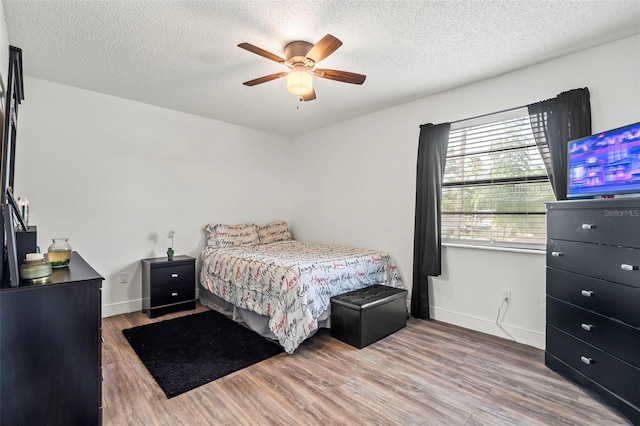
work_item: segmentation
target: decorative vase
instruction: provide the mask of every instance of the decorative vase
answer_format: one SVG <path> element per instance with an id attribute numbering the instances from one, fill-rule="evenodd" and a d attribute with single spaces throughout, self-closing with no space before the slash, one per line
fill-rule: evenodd
<path id="1" fill-rule="evenodd" d="M 72 249 L 68 242 L 68 238 L 52 238 L 53 244 L 48 247 L 48 260 L 53 268 L 62 268 L 68 266 L 69 262 L 70 262 Z"/>
<path id="2" fill-rule="evenodd" d="M 173 260 L 174 252 L 173 247 L 172 249 L 171 247 L 167 249 L 167 254 L 168 260 Z"/>

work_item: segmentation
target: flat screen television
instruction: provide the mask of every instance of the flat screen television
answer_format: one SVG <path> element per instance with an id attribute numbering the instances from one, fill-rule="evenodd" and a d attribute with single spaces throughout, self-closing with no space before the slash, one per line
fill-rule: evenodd
<path id="1" fill-rule="evenodd" d="M 597 196 L 613 196 L 625 194 L 636 194 L 640 197 L 640 122 L 611 130 L 568 142 L 568 198 L 593 198 Z"/>

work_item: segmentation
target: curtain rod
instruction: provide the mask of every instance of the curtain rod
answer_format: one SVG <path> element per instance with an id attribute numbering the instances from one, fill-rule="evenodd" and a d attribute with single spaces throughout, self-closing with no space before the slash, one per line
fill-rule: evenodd
<path id="1" fill-rule="evenodd" d="M 522 105 L 524 106 L 515 107 L 506 109 L 499 111 L 483 114 L 468 118 L 458 120 L 450 122 L 449 124 L 454 124 L 470 120 L 481 118 L 492 115 L 508 112 L 519 109 L 526 108 L 530 105 Z M 421 127 L 422 125 L 418 126 Z"/>

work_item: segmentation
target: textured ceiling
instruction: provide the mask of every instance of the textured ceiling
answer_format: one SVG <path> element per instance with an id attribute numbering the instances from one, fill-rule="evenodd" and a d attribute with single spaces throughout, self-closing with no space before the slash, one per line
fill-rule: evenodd
<path id="1" fill-rule="evenodd" d="M 22 48 L 25 75 L 284 135 L 294 135 L 464 85 L 640 32 L 640 0 L 514 1 L 237 1 L 2 1 L 10 44 Z M 248 42 L 281 56 L 285 45 L 292 40 L 305 40 L 314 43 L 329 32 L 343 41 L 343 46 L 319 64 L 323 67 L 366 74 L 368 78 L 361 87 L 314 77 L 318 100 L 302 103 L 286 91 L 286 78 L 251 87 L 240 84 L 244 81 L 285 70 L 284 66 L 236 47 L 239 42 Z"/>

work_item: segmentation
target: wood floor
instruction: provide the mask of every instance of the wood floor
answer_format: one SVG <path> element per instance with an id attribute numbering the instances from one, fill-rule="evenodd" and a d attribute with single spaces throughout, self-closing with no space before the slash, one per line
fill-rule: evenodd
<path id="1" fill-rule="evenodd" d="M 103 407 L 104 425 L 273 425 L 419 425 L 471 425 L 558 424 L 595 425 L 629 424 L 627 420 L 590 395 L 545 367 L 543 361 L 543 351 L 495 337 L 435 321 L 409 320 L 406 328 L 366 348 L 359 350 L 334 339 L 323 329 L 290 355 L 284 353 L 168 400 L 122 335 L 120 330 L 152 322 L 142 312 L 103 318 Z M 159 321 L 194 312 L 167 315 L 152 321 Z M 198 304 L 197 311 L 206 310 Z"/>

